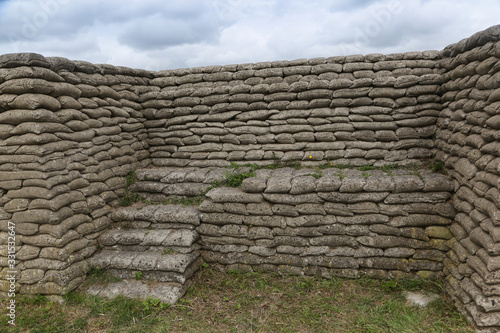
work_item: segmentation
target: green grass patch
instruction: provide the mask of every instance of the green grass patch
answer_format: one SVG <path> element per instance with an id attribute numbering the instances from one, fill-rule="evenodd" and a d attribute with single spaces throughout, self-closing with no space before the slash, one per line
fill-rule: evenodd
<path id="1" fill-rule="evenodd" d="M 141 198 L 138 193 L 137 193 L 133 191 L 129 190 L 129 187 L 136 183 L 137 179 L 134 169 L 127 174 L 125 178 L 126 180 L 126 184 L 125 193 L 119 199 L 119 205 L 122 206 L 130 206 L 135 203 L 141 200 Z"/>
<path id="2" fill-rule="evenodd" d="M 307 175 L 314 177 L 316 179 L 318 179 L 322 177 L 323 176 L 321 170 L 318 170 L 320 171 L 316 171 L 315 173 L 310 173 Z"/>
<path id="3" fill-rule="evenodd" d="M 17 305 L 16 327 L 10 327 L 11 332 L 250 332 L 403 332 L 410 333 L 425 332 L 436 333 L 440 332 L 473 333 L 473 329 L 446 298 L 439 283 L 420 280 L 401 280 L 383 281 L 364 278 L 350 280 L 338 278 L 324 279 L 315 277 L 285 276 L 259 272 L 245 273 L 232 272 L 226 273 L 214 271 L 207 264 L 194 278 L 193 285 L 182 299 L 172 306 L 150 297 L 144 301 L 132 300 L 121 297 L 109 300 L 74 292 L 68 293 L 65 304 L 48 302 L 44 297 L 23 297 Z M 441 297 L 425 308 L 409 306 L 402 295 L 405 290 L 424 290 L 438 293 Z M 0 327 L 7 327 L 6 316 L 6 301 L 0 304 Z M 105 274 L 100 271 L 92 274 Z"/>
<path id="4" fill-rule="evenodd" d="M 136 175 L 134 170 L 131 170 L 126 176 L 126 181 L 127 187 L 128 187 L 136 183 L 137 180 Z"/>
<path id="5" fill-rule="evenodd" d="M 107 284 L 108 283 L 118 282 L 122 280 L 122 279 L 113 276 L 107 273 L 105 269 L 101 268 L 90 268 L 88 272 L 87 270 L 84 286 L 86 286 L 97 283 Z M 68 293 L 67 298 L 68 296 L 73 294 L 69 294 Z"/>
<path id="6" fill-rule="evenodd" d="M 141 198 L 138 193 L 131 191 L 126 190 L 126 191 L 123 196 L 119 199 L 119 202 L 120 206 L 130 206 L 135 203 L 141 200 Z"/>
<path id="7" fill-rule="evenodd" d="M 371 165 L 367 165 L 359 167 L 358 166 L 358 170 L 362 171 L 366 171 L 375 170 L 375 167 Z"/>
<path id="8" fill-rule="evenodd" d="M 256 176 L 255 175 L 255 173 L 251 171 L 247 172 L 233 173 L 227 173 L 225 176 L 226 181 L 225 185 L 229 187 L 241 187 L 241 185 L 244 179 L 252 177 Z"/>
<path id="9" fill-rule="evenodd" d="M 166 249 L 162 251 L 162 255 L 167 255 L 174 254 L 178 253 L 173 249 L 167 248 L 169 249 Z"/>
<path id="10" fill-rule="evenodd" d="M 138 271 L 134 273 L 134 278 L 137 280 L 141 280 L 143 277 L 143 273 L 142 271 Z"/>
<path id="11" fill-rule="evenodd" d="M 447 171 L 443 162 L 431 160 L 427 162 L 426 167 L 432 171 L 432 172 L 437 173 L 447 174 Z"/>

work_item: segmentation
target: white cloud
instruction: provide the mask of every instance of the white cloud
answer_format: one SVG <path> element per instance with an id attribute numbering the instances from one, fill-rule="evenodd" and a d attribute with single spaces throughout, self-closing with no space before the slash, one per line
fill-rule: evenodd
<path id="1" fill-rule="evenodd" d="M 498 23 L 497 14 L 500 10 L 500 3 L 495 0 L 382 0 L 312 0 L 307 2 L 299 0 L 185 0 L 181 1 L 137 0 L 124 1 L 120 0 L 0 0 L 0 49 L 2 53 L 21 52 L 34 52 L 49 56 L 59 56 L 99 63 L 104 63 L 156 70 L 196 66 L 332 56 L 336 55 L 403 52 L 417 50 L 439 49 Z"/>

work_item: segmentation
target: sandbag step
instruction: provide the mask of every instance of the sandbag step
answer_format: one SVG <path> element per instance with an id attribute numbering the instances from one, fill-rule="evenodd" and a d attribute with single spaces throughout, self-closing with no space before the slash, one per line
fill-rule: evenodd
<path id="1" fill-rule="evenodd" d="M 130 246 L 156 247 L 175 248 L 190 248 L 200 238 L 195 230 L 181 229 L 158 229 L 154 230 L 134 229 L 125 230 L 121 229 L 111 229 L 103 234 L 99 239 L 100 246 L 111 247 L 119 245 Z"/>
<path id="2" fill-rule="evenodd" d="M 198 251 L 187 254 L 164 254 L 155 252 L 143 253 L 145 252 L 104 250 L 99 253 L 90 259 L 90 265 L 95 268 L 100 268 L 108 270 L 113 269 L 119 269 L 146 272 L 152 271 L 167 272 L 174 272 L 184 274 L 192 263 L 193 264 L 200 255 Z"/>
<path id="3" fill-rule="evenodd" d="M 214 181 L 221 182 L 225 181 L 225 176 L 230 170 L 226 168 L 161 168 L 157 169 L 141 169 L 136 171 L 137 182 L 128 189 L 135 192 L 143 198 L 152 202 L 161 202 L 165 200 L 169 197 L 194 197 L 203 194 L 206 190 Z"/>
<path id="4" fill-rule="evenodd" d="M 210 184 L 215 180 L 223 180 L 225 175 L 230 169 L 222 167 L 214 168 L 203 168 L 191 167 L 189 168 L 172 168 L 138 169 L 135 173 L 137 181 L 136 184 L 143 182 L 159 182 L 165 184 L 192 183 L 199 183 Z"/>
<path id="5" fill-rule="evenodd" d="M 154 205 L 146 206 L 140 209 L 133 207 L 126 207 L 120 208 L 110 214 L 111 220 L 115 222 L 127 222 L 142 223 L 141 226 L 145 228 L 153 227 L 160 224 L 166 224 L 173 228 L 191 228 L 191 229 L 200 224 L 200 212 L 194 207 L 184 207 L 181 205 L 168 204 L 170 205 Z"/>
<path id="6" fill-rule="evenodd" d="M 130 269 L 109 269 L 105 272 L 117 278 L 124 279 L 134 279 L 150 281 L 161 282 L 173 282 L 178 283 L 183 285 L 187 283 L 190 279 L 201 267 L 203 260 L 201 256 L 200 256 L 189 265 L 183 273 L 174 272 L 168 271 L 142 271 Z"/>
<path id="7" fill-rule="evenodd" d="M 90 286 L 86 291 L 88 294 L 112 299 L 120 295 L 129 298 L 145 301 L 149 298 L 152 299 L 159 299 L 162 303 L 173 304 L 177 302 L 185 293 L 188 286 L 176 283 L 154 283 L 152 284 L 147 281 L 130 279 L 107 284 L 95 284 Z"/>

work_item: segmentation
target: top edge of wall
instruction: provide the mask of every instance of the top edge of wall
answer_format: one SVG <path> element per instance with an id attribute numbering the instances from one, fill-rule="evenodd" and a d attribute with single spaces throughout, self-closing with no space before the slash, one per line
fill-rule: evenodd
<path id="1" fill-rule="evenodd" d="M 135 69 L 122 66 L 116 66 L 108 64 L 93 64 L 86 61 L 76 60 L 78 61 L 71 60 L 61 57 L 44 57 L 43 55 L 35 53 L 12 53 L 8 54 L 0 55 L 0 68 L 12 68 L 24 66 L 31 66 L 48 68 L 55 71 L 66 70 L 71 72 L 76 71 L 91 74 L 99 73 L 104 75 L 108 74 L 113 75 L 123 75 L 145 77 L 152 78 L 155 76 L 153 71 L 151 71 L 140 69 Z"/>
<path id="2" fill-rule="evenodd" d="M 258 70 L 272 68 L 280 68 L 298 66 L 312 66 L 324 64 L 341 64 L 357 62 L 399 61 L 412 60 L 436 60 L 441 59 L 441 51 L 431 50 L 425 51 L 418 51 L 388 54 L 375 53 L 364 55 L 360 54 L 343 56 L 322 57 L 307 59 L 284 60 L 237 64 L 218 65 L 151 71 L 107 64 L 95 64 L 85 61 L 75 61 L 60 57 L 44 57 L 43 55 L 35 53 L 15 53 L 0 55 L 0 68 L 12 68 L 24 66 L 31 66 L 48 68 L 56 72 L 62 70 L 73 72 L 82 72 L 88 74 L 117 75 L 125 75 L 152 78 L 160 76 L 180 76 L 192 74 L 199 74 L 214 73 L 224 71 L 233 72 L 245 70 Z"/>
<path id="3" fill-rule="evenodd" d="M 162 70 L 157 72 L 107 64 L 94 64 L 86 61 L 76 60 L 71 60 L 61 57 L 48 57 L 35 53 L 13 53 L 0 55 L 0 68 L 11 68 L 25 66 L 32 66 L 48 68 L 57 71 L 64 70 L 81 72 L 89 74 L 116 75 L 122 75 L 152 78 L 157 76 L 190 74 L 194 72 L 205 73 L 217 72 L 223 70 L 230 70 L 261 69 L 275 67 L 282 67 L 306 65 L 314 65 L 328 63 L 340 63 L 360 61 L 366 61 L 370 62 L 384 60 L 436 59 L 456 56 L 456 55 L 491 42 L 500 41 L 500 25 L 496 25 L 477 33 L 454 44 L 449 45 L 441 51 L 423 51 L 389 54 L 385 55 L 377 53 L 365 55 L 336 56 L 327 58 L 320 58 L 274 61 L 242 64 L 206 66 L 202 67 Z"/>
<path id="4" fill-rule="evenodd" d="M 484 30 L 476 33 L 471 36 L 451 45 L 447 46 L 442 52 L 442 57 L 453 57 L 459 54 L 473 49 L 477 47 L 482 46 L 490 42 L 495 42 L 500 41 L 500 25 L 495 25 Z"/>

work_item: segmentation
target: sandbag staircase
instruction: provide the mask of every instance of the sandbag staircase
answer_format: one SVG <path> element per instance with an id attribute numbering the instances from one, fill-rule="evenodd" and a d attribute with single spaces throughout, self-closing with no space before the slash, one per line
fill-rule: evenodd
<path id="1" fill-rule="evenodd" d="M 105 285 L 93 285 L 86 292 L 105 297 L 114 297 L 118 295 L 144 300 L 148 298 L 159 299 L 165 303 L 173 304 L 182 296 L 189 285 L 190 279 L 201 266 L 201 259 L 197 242 L 199 237 L 194 228 L 200 223 L 199 213 L 196 208 L 177 205 L 150 205 L 142 208 L 134 207 L 121 207 L 111 214 L 111 219 L 115 222 L 114 227 L 103 234 L 98 240 L 103 249 L 91 259 L 91 267 L 105 269 L 107 273 L 123 280 Z"/>
<path id="2" fill-rule="evenodd" d="M 148 298 L 159 299 L 165 303 L 173 304 L 183 295 L 190 284 L 190 278 L 201 268 L 202 260 L 200 253 L 199 236 L 195 229 L 200 223 L 199 211 L 194 207 L 184 207 L 178 204 L 165 204 L 165 200 L 194 197 L 203 194 L 212 183 L 224 181 L 229 169 L 220 167 L 206 168 L 165 168 L 156 168 L 140 169 L 135 172 L 136 182 L 128 188 L 128 191 L 138 194 L 142 201 L 133 206 L 117 208 L 110 216 L 115 225 L 99 237 L 100 252 L 91 258 L 90 264 L 93 268 L 104 269 L 106 273 L 121 279 L 121 281 L 107 284 L 94 284 L 87 289 L 87 293 L 111 298 L 119 295 L 144 300 Z"/>

